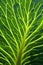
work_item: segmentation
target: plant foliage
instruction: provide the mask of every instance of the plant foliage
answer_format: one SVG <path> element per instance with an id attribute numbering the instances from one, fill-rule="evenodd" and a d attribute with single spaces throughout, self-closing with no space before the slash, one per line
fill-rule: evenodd
<path id="1" fill-rule="evenodd" d="M 43 65 L 43 0 L 0 0 L 0 65 Z"/>

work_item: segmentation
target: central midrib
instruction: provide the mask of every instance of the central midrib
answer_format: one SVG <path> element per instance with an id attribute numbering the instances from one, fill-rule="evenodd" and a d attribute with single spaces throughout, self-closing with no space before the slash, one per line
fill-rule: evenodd
<path id="1" fill-rule="evenodd" d="M 25 39 L 23 38 L 21 46 L 19 52 L 17 60 L 17 64 L 15 65 L 21 65 L 22 53 L 23 47 L 24 49 Z"/>
<path id="2" fill-rule="evenodd" d="M 26 42 L 25 41 L 27 35 L 28 29 L 28 23 L 29 17 L 28 19 L 29 15 L 29 9 L 27 15 L 27 20 L 26 29 L 23 37 L 22 40 L 19 51 L 17 59 L 17 61 L 16 65 L 23 65 L 21 64 L 22 56 L 23 52 L 22 52 Z"/>
<path id="3" fill-rule="evenodd" d="M 17 61 L 16 65 L 22 65 L 21 63 L 22 57 L 22 53 L 24 52 L 22 52 L 25 45 L 25 41 L 28 30 L 28 26 L 26 26 L 26 30 L 24 35 L 22 41 L 19 51 L 17 59 Z"/>

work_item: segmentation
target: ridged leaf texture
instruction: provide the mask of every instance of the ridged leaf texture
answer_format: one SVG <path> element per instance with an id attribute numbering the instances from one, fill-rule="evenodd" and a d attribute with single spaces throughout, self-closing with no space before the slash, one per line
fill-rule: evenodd
<path id="1" fill-rule="evenodd" d="M 0 65 L 43 65 L 43 0 L 0 0 Z"/>

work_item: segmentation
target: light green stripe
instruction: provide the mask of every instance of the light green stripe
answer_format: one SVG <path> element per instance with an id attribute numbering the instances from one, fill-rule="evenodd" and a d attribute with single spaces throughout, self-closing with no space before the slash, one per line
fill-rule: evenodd
<path id="1" fill-rule="evenodd" d="M 37 11 L 35 11 L 35 15 L 33 20 L 29 27 L 30 29 L 32 25 L 37 18 L 36 16 L 38 11 L 39 11 L 39 7 L 40 8 L 42 4 L 41 3 L 37 9 Z"/>
<path id="2" fill-rule="evenodd" d="M 19 49 L 19 47 L 17 42 L 13 34 L 9 24 L 7 18 L 6 19 L 6 20 L 8 24 L 10 31 L 13 37 L 15 42 L 16 42 L 18 51 Z M 2 10 L 5 16 L 6 18 L 6 16 L 3 9 L 2 8 L 1 6 L 1 8 Z M 6 13 L 7 13 L 7 12 L 6 11 Z M 13 52 L 14 54 L 14 51 Z M 16 57 L 15 56 L 15 58 L 16 58 Z"/>
<path id="3" fill-rule="evenodd" d="M 20 8 L 22 19 L 25 26 L 26 28 L 26 25 L 22 12 L 20 0 L 19 1 Z"/>
<path id="4" fill-rule="evenodd" d="M 2 65 L 4 64 L 0 62 L 1 65 Z"/>
<path id="5" fill-rule="evenodd" d="M 8 62 L 9 65 L 11 65 L 11 64 L 8 59 L 1 57 L 0 58 L 0 59 L 4 59 L 3 60 Z"/>
<path id="6" fill-rule="evenodd" d="M 14 15 L 14 18 L 16 21 L 17 26 L 20 33 L 21 38 L 22 40 L 22 36 L 19 25 L 18 26 L 18 21 L 17 21 L 15 13 L 13 8 L 13 4 L 12 6 L 12 10 Z"/>
<path id="7" fill-rule="evenodd" d="M 43 36 L 41 36 L 41 37 L 37 39 L 32 42 L 29 43 L 24 47 L 23 51 L 27 49 L 26 48 L 30 45 L 33 44 L 37 41 L 38 41 L 43 38 Z"/>
<path id="8" fill-rule="evenodd" d="M 32 56 L 27 56 L 26 58 L 22 59 L 22 63 L 26 60 L 30 58 Z M 43 53 L 40 53 L 36 54 L 31 55 L 33 56 L 37 56 L 43 54 Z"/>
<path id="9" fill-rule="evenodd" d="M 15 65 L 16 65 L 15 61 L 14 60 L 10 54 L 6 52 L 3 48 L 0 47 L 1 50 L 11 58 Z"/>
<path id="10" fill-rule="evenodd" d="M 13 49 L 8 41 L 4 35 L 2 31 L 0 31 L 1 32 L 3 37 L 6 41 L 13 53 L 15 60 L 16 58 L 16 57 Z"/>
<path id="11" fill-rule="evenodd" d="M 43 20 L 42 19 L 41 23 L 35 30 L 26 40 L 27 41 L 32 35 L 38 31 L 43 24 Z"/>
<path id="12" fill-rule="evenodd" d="M 23 65 L 27 65 L 25 64 L 30 63 L 30 61 L 25 62 Z"/>
<path id="13" fill-rule="evenodd" d="M 35 48 L 42 47 L 43 45 L 43 44 L 36 46 L 25 52 L 22 56 L 22 57 L 26 54 L 33 50 Z"/>
<path id="14" fill-rule="evenodd" d="M 9 64 L 10 65 L 11 65 L 10 61 L 8 60 L 6 56 L 4 56 L 0 51 L 0 53 Z"/>

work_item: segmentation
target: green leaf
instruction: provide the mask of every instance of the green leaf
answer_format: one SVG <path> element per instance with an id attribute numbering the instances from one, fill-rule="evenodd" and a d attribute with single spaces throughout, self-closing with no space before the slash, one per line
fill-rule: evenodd
<path id="1" fill-rule="evenodd" d="M 0 0 L 0 65 L 43 65 L 43 0 Z"/>

